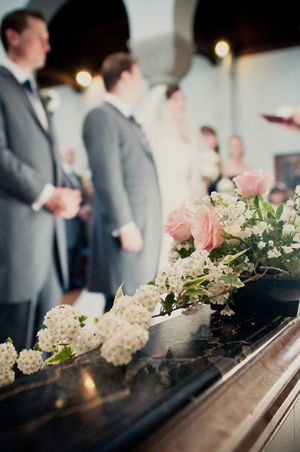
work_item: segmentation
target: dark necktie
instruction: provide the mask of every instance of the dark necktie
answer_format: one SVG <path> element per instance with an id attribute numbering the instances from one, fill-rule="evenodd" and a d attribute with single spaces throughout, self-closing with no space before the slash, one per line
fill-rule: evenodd
<path id="1" fill-rule="evenodd" d="M 30 96 L 28 97 L 32 97 L 30 100 L 34 110 L 39 120 L 43 127 L 47 130 L 49 125 L 48 122 L 46 114 L 37 90 L 33 82 L 29 79 L 26 79 L 22 84 L 22 85 Z"/>
<path id="2" fill-rule="evenodd" d="M 34 92 L 31 80 L 28 79 L 24 81 L 23 84 L 23 85 L 25 89 L 33 94 L 35 94 L 35 92 Z"/>

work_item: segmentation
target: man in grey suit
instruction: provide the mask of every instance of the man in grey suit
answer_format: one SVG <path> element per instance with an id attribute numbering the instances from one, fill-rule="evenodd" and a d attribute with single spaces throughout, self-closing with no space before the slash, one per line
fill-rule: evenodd
<path id="1" fill-rule="evenodd" d="M 48 310 L 60 302 L 61 286 L 67 272 L 66 263 L 63 218 L 69 218 L 77 214 L 81 195 L 77 191 L 61 187 L 61 171 L 51 122 L 41 102 L 33 75 L 34 70 L 43 67 L 47 53 L 50 49 L 46 22 L 39 12 L 27 10 L 17 10 L 4 17 L 1 26 L 1 39 L 7 54 L 0 66 L 0 342 L 11 336 L 17 348 L 31 346 L 34 334 L 41 326 L 43 317 Z"/>
<path id="2" fill-rule="evenodd" d="M 100 292 L 106 294 L 106 310 L 110 309 L 114 295 L 119 285 L 124 283 L 123 289 L 126 294 L 132 295 L 137 287 L 150 281 L 155 276 L 159 256 L 161 223 L 160 210 L 160 195 L 156 170 L 152 155 L 141 129 L 131 115 L 133 108 L 141 98 L 143 87 L 142 73 L 135 57 L 125 53 L 117 53 L 109 56 L 103 63 L 101 72 L 107 92 L 103 105 L 91 111 L 86 117 L 83 130 L 83 136 L 87 151 L 95 190 L 95 202 L 92 221 L 91 252 L 88 285 L 89 291 Z"/>

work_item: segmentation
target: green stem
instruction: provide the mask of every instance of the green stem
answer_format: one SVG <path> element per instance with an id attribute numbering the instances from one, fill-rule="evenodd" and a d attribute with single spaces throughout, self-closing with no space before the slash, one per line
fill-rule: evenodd
<path id="1" fill-rule="evenodd" d="M 262 266 L 259 268 L 264 269 L 268 271 L 269 270 L 275 270 L 279 272 L 279 273 L 283 273 L 287 275 L 289 275 L 289 271 L 288 273 L 287 271 L 276 267 L 268 266 Z"/>

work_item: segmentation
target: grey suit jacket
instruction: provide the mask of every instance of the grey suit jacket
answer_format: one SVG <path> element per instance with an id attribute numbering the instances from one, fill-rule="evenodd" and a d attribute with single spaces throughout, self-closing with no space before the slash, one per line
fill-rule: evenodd
<path id="1" fill-rule="evenodd" d="M 7 69 L 0 66 L 0 302 L 6 302 L 11 303 L 35 299 L 43 284 L 50 264 L 53 250 L 53 240 L 57 241 L 59 267 L 61 275 L 66 276 L 66 264 L 64 230 L 64 224 L 59 220 L 55 220 L 53 216 L 43 209 L 35 213 L 31 207 L 32 203 L 37 199 L 46 183 L 61 185 L 61 172 L 51 122 L 49 118 L 49 128 L 47 132 L 40 123 L 28 98 L 24 89 Z"/>
<path id="2" fill-rule="evenodd" d="M 95 201 L 91 232 L 91 255 L 88 286 L 89 290 L 102 292 L 108 295 L 114 295 L 119 285 L 124 281 L 124 289 L 127 294 L 132 294 L 139 285 L 147 283 L 154 278 L 157 269 L 160 247 L 161 224 L 160 209 L 160 196 L 156 169 L 151 153 L 145 143 L 139 127 L 123 116 L 118 110 L 108 103 L 104 103 L 101 107 L 93 110 L 86 117 L 83 129 L 83 137 L 88 154 L 95 190 Z M 112 236 L 112 232 L 130 222 L 135 222 L 142 233 L 144 244 L 143 250 L 136 254 L 121 251 L 119 239 Z"/>

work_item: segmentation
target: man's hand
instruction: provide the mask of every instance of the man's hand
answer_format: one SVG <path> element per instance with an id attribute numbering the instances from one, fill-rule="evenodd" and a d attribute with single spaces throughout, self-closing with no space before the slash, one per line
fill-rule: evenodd
<path id="1" fill-rule="evenodd" d="M 70 219 L 76 216 L 78 212 L 80 207 L 81 197 L 80 191 L 67 188 L 56 187 L 54 192 L 50 199 L 45 203 L 44 207 L 50 211 L 53 215 L 57 217 L 61 217 L 65 219 Z"/>
<path id="2" fill-rule="evenodd" d="M 131 223 L 124 226 L 120 229 L 118 237 L 119 237 L 121 245 L 122 250 L 125 251 L 133 253 L 137 253 L 142 250 L 143 246 L 143 239 L 140 231 L 137 226 L 133 223 Z"/>

